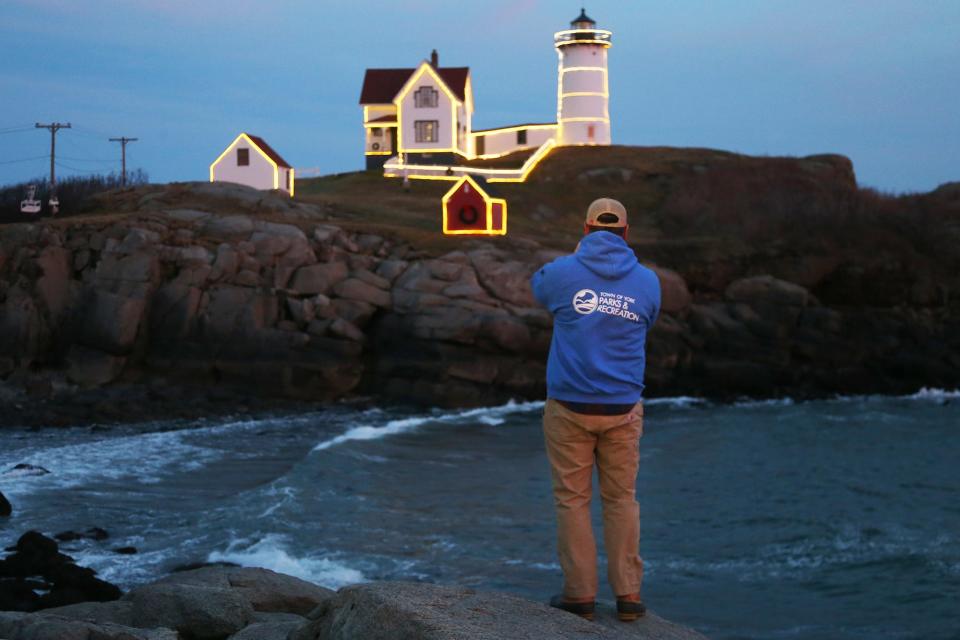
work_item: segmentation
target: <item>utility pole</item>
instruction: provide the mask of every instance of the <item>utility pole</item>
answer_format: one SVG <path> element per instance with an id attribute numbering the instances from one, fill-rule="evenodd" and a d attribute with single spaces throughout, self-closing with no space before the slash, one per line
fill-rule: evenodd
<path id="1" fill-rule="evenodd" d="M 55 194 L 56 190 L 55 165 L 55 141 L 57 131 L 62 128 L 67 129 L 72 128 L 70 123 L 63 124 L 55 122 L 50 124 L 35 123 L 35 128 L 44 128 L 50 130 L 51 134 L 50 170 L 51 196 Z"/>
<path id="2" fill-rule="evenodd" d="M 137 138 L 117 137 L 119 138 L 109 138 L 110 141 L 120 142 L 122 151 L 122 167 L 121 186 L 126 187 L 126 166 L 125 153 L 126 143 L 136 141 L 139 139 Z"/>

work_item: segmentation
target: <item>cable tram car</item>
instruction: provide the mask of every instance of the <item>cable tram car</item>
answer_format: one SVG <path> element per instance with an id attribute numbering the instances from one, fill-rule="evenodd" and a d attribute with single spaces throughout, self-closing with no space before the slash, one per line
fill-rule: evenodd
<path id="1" fill-rule="evenodd" d="M 35 197 L 36 195 L 36 185 L 30 185 L 27 189 L 26 198 L 20 202 L 20 209 L 21 213 L 36 214 L 40 213 L 41 209 L 41 201 Z"/>

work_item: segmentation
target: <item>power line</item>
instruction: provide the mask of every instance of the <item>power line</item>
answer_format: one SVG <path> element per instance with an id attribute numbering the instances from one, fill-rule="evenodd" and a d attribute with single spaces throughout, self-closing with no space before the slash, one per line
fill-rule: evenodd
<path id="1" fill-rule="evenodd" d="M 89 173 L 91 174 L 96 173 L 95 170 L 82 168 L 78 168 L 64 163 L 57 160 L 56 166 L 66 169 L 83 173 Z"/>
<path id="2" fill-rule="evenodd" d="M 109 137 L 109 133 L 104 132 L 99 130 L 79 125 L 74 127 L 74 130 L 81 135 L 89 137 L 94 138 L 100 139 Z"/>
<path id="3" fill-rule="evenodd" d="M 82 158 L 69 156 L 61 154 L 58 154 L 58 157 L 74 161 L 94 163 L 105 164 L 112 164 L 113 160 L 102 158 Z"/>
<path id="4" fill-rule="evenodd" d="M 9 134 L 22 132 L 27 131 L 34 129 L 33 125 L 28 127 L 10 128 L 4 129 L 0 129 L 0 135 L 5 134 Z"/>
<path id="5" fill-rule="evenodd" d="M 24 162 L 32 161 L 40 159 L 45 159 L 49 156 L 45 155 L 37 156 L 33 157 L 14 160 L 4 161 L 0 162 L 0 165 L 5 165 L 17 163 Z"/>
<path id="6" fill-rule="evenodd" d="M 74 129 L 77 134 L 83 136 L 90 138 L 101 139 L 105 136 L 80 129 L 75 127 Z"/>
<path id="7" fill-rule="evenodd" d="M 125 154 L 126 145 L 130 142 L 138 141 L 138 138 L 116 137 L 118 138 L 109 138 L 109 141 L 118 142 L 121 144 L 122 156 L 122 162 L 121 185 L 123 188 L 126 184 L 126 152 Z"/>

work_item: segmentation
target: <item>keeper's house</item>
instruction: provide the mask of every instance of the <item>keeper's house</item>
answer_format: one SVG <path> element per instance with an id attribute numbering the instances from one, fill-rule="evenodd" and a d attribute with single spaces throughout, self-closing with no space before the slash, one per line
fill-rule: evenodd
<path id="1" fill-rule="evenodd" d="M 437 52 L 433 51 L 430 62 L 424 61 L 415 69 L 367 69 L 360 98 L 364 119 L 366 169 L 380 169 L 387 159 L 403 152 L 409 161 L 437 164 L 452 164 L 456 156 L 468 156 L 471 152 L 469 136 L 473 107 L 469 68 L 463 67 L 439 67 Z"/>
<path id="2" fill-rule="evenodd" d="M 292 197 L 294 193 L 294 169 L 268 144 L 260 137 L 241 132 L 210 166 L 210 182 L 227 182 L 243 184 L 261 190 L 282 190 Z"/>
<path id="3" fill-rule="evenodd" d="M 554 46 L 559 58 L 557 89 L 557 118 L 555 122 L 521 124 L 482 130 L 473 130 L 474 100 L 470 69 L 466 67 L 440 67 L 436 50 L 415 68 L 366 69 L 359 101 L 363 114 L 365 165 L 368 170 L 383 169 L 386 176 L 456 180 L 466 174 L 481 176 L 492 182 L 524 181 L 529 171 L 555 146 L 611 144 L 607 52 L 611 44 L 611 32 L 597 28 L 595 22 L 583 12 L 571 22 L 571 28 L 554 34 Z M 518 166 L 510 168 L 470 165 L 470 161 L 494 158 L 515 153 Z"/>

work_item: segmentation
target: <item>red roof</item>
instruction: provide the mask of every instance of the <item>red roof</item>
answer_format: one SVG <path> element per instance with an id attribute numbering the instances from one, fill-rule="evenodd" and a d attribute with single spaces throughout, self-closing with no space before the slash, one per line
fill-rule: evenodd
<path id="1" fill-rule="evenodd" d="M 416 69 L 408 68 L 406 69 L 367 69 L 365 74 L 359 104 L 390 104 Z M 464 101 L 466 93 L 466 84 L 469 73 L 469 67 L 448 67 L 435 69 L 445 83 L 460 101 Z"/>
<path id="2" fill-rule="evenodd" d="M 467 79 L 469 75 L 469 67 L 452 67 L 448 68 L 439 68 L 437 71 L 447 85 L 457 96 L 460 101 L 465 101 Z"/>
<path id="3" fill-rule="evenodd" d="M 291 166 L 267 143 L 262 138 L 250 134 L 246 134 L 254 143 L 258 147 L 280 167 L 291 168 Z"/>

